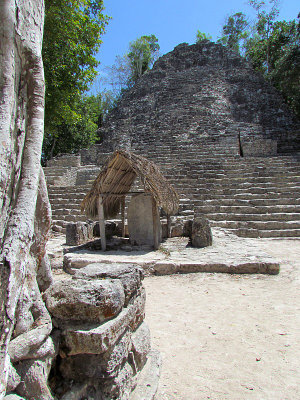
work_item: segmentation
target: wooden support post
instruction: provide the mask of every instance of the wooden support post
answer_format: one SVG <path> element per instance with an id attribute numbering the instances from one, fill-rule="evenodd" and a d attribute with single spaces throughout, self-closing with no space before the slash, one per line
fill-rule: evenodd
<path id="1" fill-rule="evenodd" d="M 167 215 L 167 237 L 170 238 L 171 236 L 171 217 L 168 213 Z"/>
<path id="2" fill-rule="evenodd" d="M 155 200 L 152 196 L 152 208 L 153 226 L 153 232 L 154 244 L 154 248 L 156 251 L 159 247 L 159 233 L 157 227 L 158 229 L 158 218 L 159 218 L 157 205 Z"/>
<path id="3" fill-rule="evenodd" d="M 121 210 L 122 226 L 122 237 L 125 237 L 126 234 L 125 229 L 125 196 L 124 196 L 121 203 Z"/>
<path id="4" fill-rule="evenodd" d="M 101 194 L 98 199 L 98 208 L 99 226 L 100 230 L 101 246 L 102 250 L 105 251 L 106 249 L 106 245 L 105 226 L 104 213 L 103 204 L 103 200 Z"/>

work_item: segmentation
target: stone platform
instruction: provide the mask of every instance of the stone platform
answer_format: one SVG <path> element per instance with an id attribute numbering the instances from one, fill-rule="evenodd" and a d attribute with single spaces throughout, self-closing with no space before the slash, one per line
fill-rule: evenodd
<path id="1" fill-rule="evenodd" d="M 67 252 L 63 258 L 63 267 L 66 272 L 73 274 L 79 269 L 91 263 L 121 263 L 138 265 L 144 269 L 146 275 L 165 275 L 181 273 L 199 272 L 241 274 L 250 274 L 257 273 L 274 275 L 279 273 L 280 267 L 280 262 L 265 252 L 262 240 L 238 237 L 224 229 L 218 228 L 213 228 L 213 245 L 207 248 L 199 249 L 189 247 L 187 238 L 181 237 L 168 239 L 160 245 L 159 250 L 155 251 L 145 249 L 137 250 L 127 246 L 125 250 L 98 251 L 84 250 L 70 251 L 71 249 L 63 246 Z M 53 239 L 49 244 L 49 248 L 53 258 L 55 253 L 59 248 L 59 244 L 62 245 L 63 236 Z"/>

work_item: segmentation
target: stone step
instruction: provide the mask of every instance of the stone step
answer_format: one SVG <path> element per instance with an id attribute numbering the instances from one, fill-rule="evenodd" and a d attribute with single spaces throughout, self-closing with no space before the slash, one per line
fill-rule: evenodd
<path id="1" fill-rule="evenodd" d="M 270 230 L 300 230 L 300 220 L 296 221 L 233 221 L 229 220 L 221 221 L 214 221 L 210 220 L 212 226 L 223 227 L 221 228 L 237 229 L 241 229 L 245 228 L 247 229 Z"/>
<path id="2" fill-rule="evenodd" d="M 229 213 L 231 214 L 225 213 L 212 213 L 205 215 L 209 220 L 218 221 L 225 221 L 229 219 L 232 221 L 300 221 L 300 212 L 296 213 L 277 213 L 269 214 L 271 213 L 265 214 L 237 214 Z"/>
<path id="3" fill-rule="evenodd" d="M 192 196 L 202 198 L 213 198 L 225 197 L 232 198 L 237 197 L 237 198 L 245 196 L 246 198 L 267 197 L 288 197 L 300 197 L 300 188 L 295 186 L 291 186 L 289 187 L 285 186 L 274 188 L 276 187 L 268 187 L 264 188 L 260 187 L 252 187 L 232 188 L 228 188 L 220 186 L 211 186 L 209 185 L 205 187 L 198 186 L 194 189 L 192 185 L 174 185 L 174 189 L 178 192 L 183 194 L 187 196 Z"/>
<path id="4" fill-rule="evenodd" d="M 200 205 L 209 207 L 226 206 L 259 206 L 257 207 L 266 206 L 284 206 L 288 205 L 293 206 L 300 206 L 300 198 L 271 198 L 265 197 L 267 198 L 263 198 L 241 199 L 234 199 L 228 198 L 218 199 L 194 200 L 195 207 L 198 207 Z"/>
<path id="5" fill-rule="evenodd" d="M 58 209 L 52 208 L 52 214 L 53 218 L 56 217 L 63 217 L 67 215 L 76 216 L 81 216 L 85 215 L 81 213 L 79 207 L 74 207 L 70 208 L 60 208 Z"/>
<path id="6" fill-rule="evenodd" d="M 249 205 L 247 206 L 236 205 L 234 206 L 212 205 L 204 205 L 200 206 L 195 206 L 195 214 L 203 215 L 215 213 L 219 213 L 248 214 L 253 214 L 276 213 L 299 213 L 299 206 L 291 205 L 276 205 L 270 206 L 268 205 L 257 207 Z"/>
<path id="7" fill-rule="evenodd" d="M 280 238 L 282 237 L 294 239 L 299 239 L 300 237 L 300 229 L 294 229 L 290 230 L 290 229 L 272 230 L 268 230 L 246 229 L 227 229 L 231 232 L 241 237 L 258 238 Z"/>

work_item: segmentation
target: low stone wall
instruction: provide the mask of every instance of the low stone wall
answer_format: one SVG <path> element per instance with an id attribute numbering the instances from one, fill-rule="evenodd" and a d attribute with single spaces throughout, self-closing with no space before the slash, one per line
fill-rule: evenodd
<path id="1" fill-rule="evenodd" d="M 54 369 L 56 379 L 52 389 L 60 400 L 79 400 L 83 398 L 91 398 L 107 400 L 117 399 L 122 400 L 129 399 L 130 394 L 135 387 L 140 373 L 146 363 L 150 348 L 150 335 L 148 327 L 144 321 L 145 309 L 145 290 L 142 285 L 143 273 L 139 267 L 131 265 L 111 264 L 91 264 L 79 270 L 72 276 L 66 279 L 55 282 L 44 294 L 46 305 L 53 318 L 53 322 L 60 340 L 59 352 Z"/>
<path id="2" fill-rule="evenodd" d="M 81 160 L 81 159 L 80 155 L 76 154 L 61 154 L 47 161 L 47 167 L 75 167 L 80 166 Z"/>
<path id="3" fill-rule="evenodd" d="M 101 144 L 96 144 L 86 149 L 82 149 L 80 152 L 81 158 L 81 165 L 102 165 L 108 156 L 111 149 Z"/>
<path id="4" fill-rule="evenodd" d="M 88 182 L 86 181 L 92 180 L 96 178 L 100 172 L 100 167 L 96 167 L 96 166 L 91 168 L 81 167 L 77 172 L 75 185 L 84 185 Z"/>
<path id="5" fill-rule="evenodd" d="M 262 134 L 257 133 L 257 134 L 250 135 L 243 132 L 240 136 L 241 155 L 247 157 L 268 157 L 277 155 L 277 140 L 272 139 L 267 137 Z"/>

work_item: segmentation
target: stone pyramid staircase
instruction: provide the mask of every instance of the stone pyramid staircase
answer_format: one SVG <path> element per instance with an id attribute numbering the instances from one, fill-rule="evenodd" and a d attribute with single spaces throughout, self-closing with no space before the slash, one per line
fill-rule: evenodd
<path id="1" fill-rule="evenodd" d="M 212 226 L 223 227 L 240 236 L 251 237 L 279 237 L 300 238 L 300 158 L 297 154 L 268 157 L 240 157 L 237 142 L 232 141 L 231 146 L 227 139 L 226 145 L 218 138 L 203 139 L 203 146 L 194 146 L 190 143 L 178 143 L 170 136 L 167 140 L 136 144 L 133 151 L 144 156 L 159 165 L 164 175 L 174 186 L 180 197 L 179 215 L 186 219 L 202 215 L 209 219 Z M 64 232 L 67 222 L 86 221 L 86 217 L 80 213 L 80 204 L 109 153 L 102 153 L 97 159 L 97 164 L 70 166 L 63 165 L 63 160 L 59 163 L 54 163 L 45 169 L 53 215 L 53 226 Z"/>
<path id="2" fill-rule="evenodd" d="M 212 226 L 223 227 L 240 236 L 251 237 L 287 237 L 296 238 L 300 237 L 300 158 L 298 154 L 267 157 L 240 157 L 238 147 L 224 145 L 219 141 L 210 141 L 206 138 L 202 147 L 177 146 L 175 142 L 164 143 L 160 146 L 156 141 L 152 149 L 148 142 L 146 157 L 156 162 L 184 200 L 181 204 L 180 213 L 190 214 L 190 210 L 194 210 L 195 216 L 204 216 L 210 220 Z"/>

